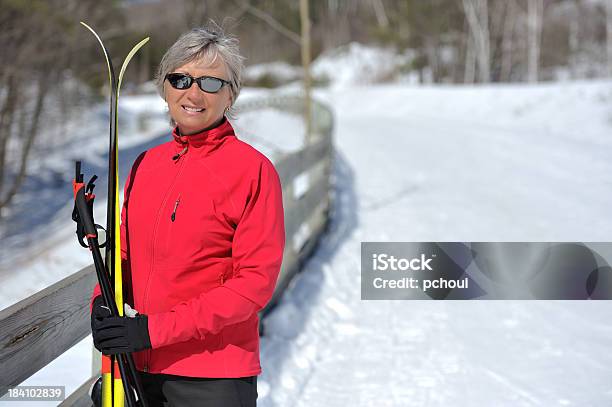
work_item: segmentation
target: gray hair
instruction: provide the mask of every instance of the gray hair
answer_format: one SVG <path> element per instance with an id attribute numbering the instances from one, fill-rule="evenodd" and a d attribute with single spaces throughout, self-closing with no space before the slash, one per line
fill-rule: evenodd
<path id="1" fill-rule="evenodd" d="M 211 20 L 206 26 L 193 29 L 185 33 L 167 50 L 160 63 L 155 79 L 155 83 L 159 94 L 165 99 L 164 88 L 164 82 L 167 74 L 186 64 L 195 60 L 204 60 L 211 64 L 219 57 L 225 62 L 228 71 L 230 91 L 230 108 L 225 114 L 230 118 L 235 118 L 234 104 L 241 90 L 242 78 L 242 72 L 244 68 L 244 57 L 240 54 L 238 38 L 230 35 L 226 35 L 221 27 Z M 170 124 L 175 125 L 173 118 Z"/>

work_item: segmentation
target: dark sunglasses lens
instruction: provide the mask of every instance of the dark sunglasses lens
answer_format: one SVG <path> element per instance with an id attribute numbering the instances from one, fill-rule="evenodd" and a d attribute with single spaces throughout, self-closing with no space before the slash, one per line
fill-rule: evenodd
<path id="1" fill-rule="evenodd" d="M 223 82 L 216 78 L 208 77 L 200 80 L 200 86 L 203 91 L 210 93 L 215 93 L 219 91 L 223 85 Z"/>
<path id="2" fill-rule="evenodd" d="M 174 88 L 179 89 L 188 89 L 192 84 L 192 78 L 186 75 L 178 74 L 171 74 L 167 76 L 170 83 Z"/>

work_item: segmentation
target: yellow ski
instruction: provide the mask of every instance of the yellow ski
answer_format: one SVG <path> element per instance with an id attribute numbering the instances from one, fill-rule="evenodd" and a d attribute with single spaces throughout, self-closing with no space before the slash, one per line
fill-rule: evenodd
<path id="1" fill-rule="evenodd" d="M 114 69 L 110 55 L 98 34 L 89 26 L 85 23 L 81 22 L 95 37 L 102 48 L 107 65 L 109 78 L 110 100 L 110 124 L 107 223 L 106 227 L 107 237 L 105 260 L 106 269 L 113 286 L 115 308 L 119 315 L 123 316 L 123 297 L 120 237 L 120 216 L 118 160 L 118 100 L 123 76 L 130 61 L 139 49 L 149 41 L 149 37 L 145 38 L 133 47 L 126 57 L 121 68 L 118 79 L 116 79 Z M 134 363 L 131 355 L 106 356 L 102 354 L 102 388 L 100 405 L 104 407 L 123 407 L 126 400 L 128 406 L 145 405 L 142 394 Z M 125 380 L 133 386 L 136 393 L 137 400 L 131 391 L 126 393 L 124 384 Z"/>

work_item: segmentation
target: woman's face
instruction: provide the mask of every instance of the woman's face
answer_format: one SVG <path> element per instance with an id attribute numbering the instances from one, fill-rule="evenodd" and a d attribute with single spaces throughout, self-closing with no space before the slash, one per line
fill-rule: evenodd
<path id="1" fill-rule="evenodd" d="M 190 88 L 184 90 L 174 89 L 166 79 L 163 86 L 170 114 L 178 126 L 181 134 L 186 135 L 194 134 L 213 127 L 222 119 L 225 109 L 230 107 L 231 102 L 229 85 L 225 85 L 216 93 L 207 93 L 201 90 L 195 80 Z M 212 76 L 229 81 L 226 65 L 221 58 L 216 58 L 214 64 L 207 64 L 200 60 L 194 60 L 176 69 L 172 72 L 188 74 L 195 78 L 203 76 Z"/>

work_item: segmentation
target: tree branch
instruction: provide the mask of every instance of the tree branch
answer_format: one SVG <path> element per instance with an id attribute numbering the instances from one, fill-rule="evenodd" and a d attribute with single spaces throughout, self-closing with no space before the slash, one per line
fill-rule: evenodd
<path id="1" fill-rule="evenodd" d="M 244 9 L 248 13 L 264 21 L 273 29 L 298 45 L 301 45 L 301 39 L 300 35 L 299 35 L 283 25 L 271 15 L 253 6 L 248 1 L 245 3 L 238 3 L 238 5 Z"/>

